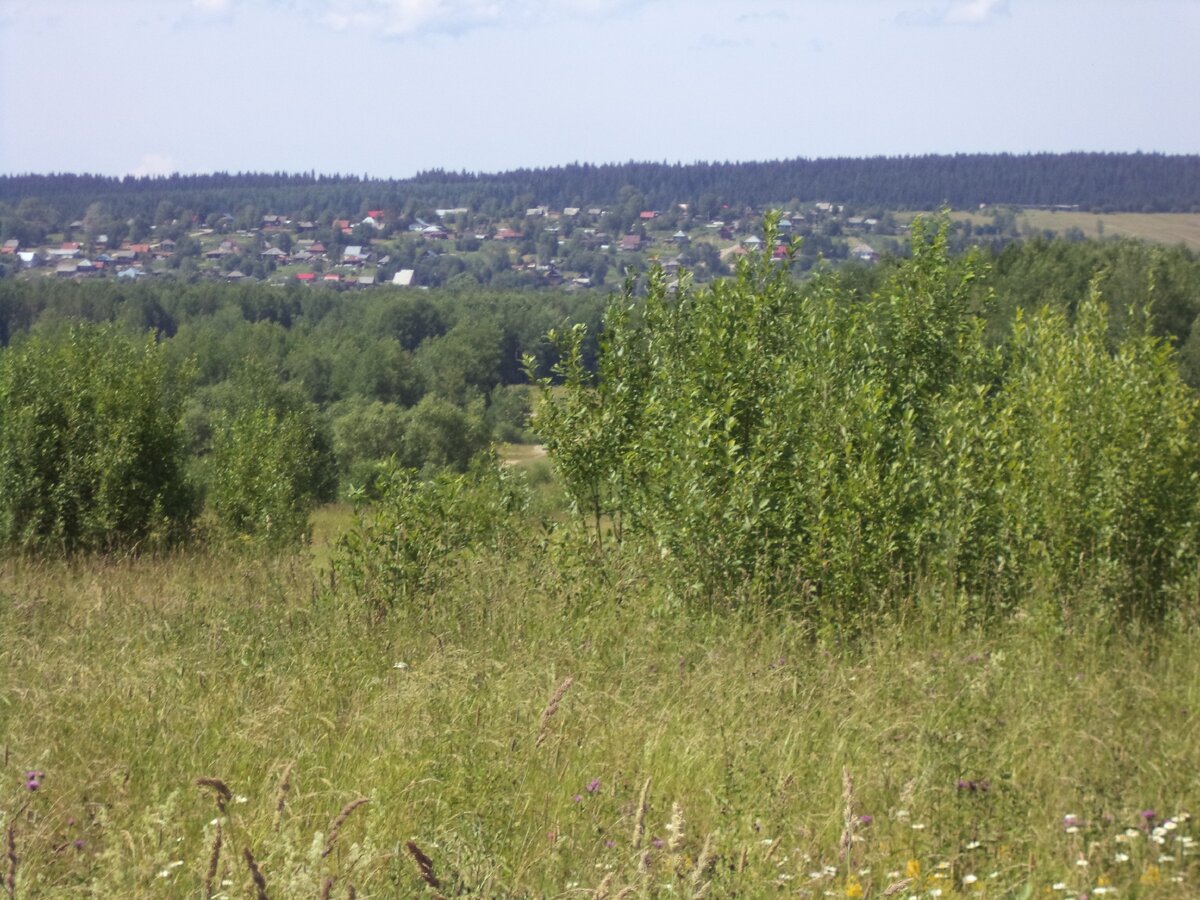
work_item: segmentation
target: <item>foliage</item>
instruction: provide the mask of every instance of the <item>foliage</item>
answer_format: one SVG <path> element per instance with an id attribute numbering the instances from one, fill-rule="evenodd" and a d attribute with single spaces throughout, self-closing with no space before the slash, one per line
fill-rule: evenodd
<path id="1" fill-rule="evenodd" d="M 946 225 L 934 230 L 915 223 L 912 252 L 865 302 L 846 302 L 836 279 L 824 278 L 800 289 L 769 256 L 742 263 L 735 278 L 697 292 L 683 283 L 675 293 L 656 275 L 637 323 L 630 296 L 608 316 L 595 384 L 578 363 L 579 330 L 563 343 L 562 398 L 546 380 L 536 423 L 575 503 L 592 517 L 598 534 L 606 517 L 654 540 L 685 589 L 710 594 L 753 584 L 829 624 L 875 613 L 891 614 L 927 578 L 965 610 L 983 614 L 1017 607 L 1035 586 L 1098 598 L 1117 616 L 1161 615 L 1174 577 L 1195 562 L 1199 453 L 1194 438 L 1195 400 L 1181 382 L 1168 347 L 1150 336 L 1128 332 L 1112 350 L 1103 303 L 1096 294 L 1081 302 L 1072 325 L 1061 312 L 1047 311 L 1019 321 L 1010 344 L 994 351 L 983 342 L 977 258 L 949 258 Z"/>
<path id="2" fill-rule="evenodd" d="M 34 336 L 0 354 L 0 542 L 10 547 L 100 551 L 173 540 L 187 530 L 196 512 L 195 493 L 184 477 L 185 444 L 180 424 L 183 395 L 181 374 L 168 366 L 162 349 L 151 336 L 135 338 L 110 327 L 79 325 Z"/>
<path id="3" fill-rule="evenodd" d="M 248 360 L 219 418 L 213 436 L 211 453 L 206 463 L 208 479 L 207 500 L 221 531 L 228 535 L 260 539 L 272 545 L 296 541 L 307 536 L 309 514 L 316 502 L 331 499 L 336 483 L 331 442 L 313 406 L 274 381 L 269 371 Z"/>
<path id="4" fill-rule="evenodd" d="M 511 539 L 517 513 L 529 504 L 528 490 L 511 472 L 481 454 L 467 473 L 459 474 L 444 471 L 426 479 L 412 469 L 394 467 L 378 477 L 373 486 L 377 498 L 368 505 L 365 493 L 355 493 L 355 525 L 340 539 L 333 562 L 333 574 L 345 588 L 377 618 L 396 606 L 421 605 L 447 565 L 457 555 L 475 548 L 504 546 Z"/>

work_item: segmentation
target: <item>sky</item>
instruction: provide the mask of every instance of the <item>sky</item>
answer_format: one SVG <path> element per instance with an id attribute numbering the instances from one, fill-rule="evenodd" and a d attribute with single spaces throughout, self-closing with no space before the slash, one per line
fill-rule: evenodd
<path id="1" fill-rule="evenodd" d="M 1111 151 L 1200 153 L 1200 0 L 0 0 L 0 174 L 82 172 L 112 175 L 265 171 L 334 173 L 403 178 L 434 168 L 488 172 L 582 162 L 719 161 L 972 152 Z"/>

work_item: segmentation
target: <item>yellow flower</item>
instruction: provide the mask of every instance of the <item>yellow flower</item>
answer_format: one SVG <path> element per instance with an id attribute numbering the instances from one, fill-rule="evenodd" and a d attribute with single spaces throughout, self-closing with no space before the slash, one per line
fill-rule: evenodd
<path id="1" fill-rule="evenodd" d="M 847 881 L 845 893 L 847 898 L 862 898 L 865 892 L 856 877 L 852 877 Z"/>
<path id="2" fill-rule="evenodd" d="M 1145 886 L 1157 885 L 1161 883 L 1161 871 L 1157 865 L 1151 864 L 1147 866 L 1140 879 L 1140 883 Z"/>
<path id="3" fill-rule="evenodd" d="M 916 879 L 920 876 L 921 866 L 917 859 L 909 859 L 907 863 L 905 872 L 907 877 Z"/>

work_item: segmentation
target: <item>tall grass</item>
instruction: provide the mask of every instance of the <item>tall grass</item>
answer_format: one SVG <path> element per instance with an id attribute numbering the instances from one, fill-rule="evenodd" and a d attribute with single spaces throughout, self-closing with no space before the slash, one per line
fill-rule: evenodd
<path id="1" fill-rule="evenodd" d="M 0 576 L 1 817 L 11 843 L 5 874 L 14 896 L 418 896 L 759 896 L 776 893 L 913 896 L 935 890 L 1001 897 L 1028 890 L 1063 896 L 1116 886 L 1124 896 L 1179 896 L 1200 891 L 1189 811 L 1198 801 L 1200 673 L 1194 615 L 1151 635 L 1049 626 L 1031 616 L 981 634 L 914 614 L 903 624 L 843 642 L 819 638 L 791 615 L 747 608 L 735 613 L 678 606 L 645 560 L 532 540 L 522 552 L 467 554 L 427 593 L 375 621 L 297 555 L 263 560 L 190 554 L 143 560 L 4 561 Z M 44 773 L 29 791 L 28 771 Z"/>

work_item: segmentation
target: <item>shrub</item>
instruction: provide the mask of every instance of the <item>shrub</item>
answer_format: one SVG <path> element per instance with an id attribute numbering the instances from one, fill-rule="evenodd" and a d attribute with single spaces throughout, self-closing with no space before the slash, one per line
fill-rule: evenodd
<path id="1" fill-rule="evenodd" d="M 316 502 L 333 498 L 336 486 L 332 447 L 315 406 L 282 385 L 258 364 L 247 363 L 235 380 L 228 406 L 218 415 L 207 465 L 208 504 L 215 516 L 219 530 L 230 536 L 253 538 L 275 546 L 307 538 L 309 514 Z"/>
<path id="2" fill-rule="evenodd" d="M 1019 320 L 1009 345 L 991 350 L 983 340 L 978 261 L 949 258 L 946 227 L 932 230 L 917 221 L 913 228 L 913 251 L 866 301 L 845 296 L 837 280 L 827 276 L 801 288 L 770 256 L 742 262 L 735 278 L 701 290 L 669 289 L 661 273 L 652 274 L 645 305 L 634 304 L 631 290 L 606 319 L 597 379 L 582 367 L 582 329 L 562 339 L 561 390 L 544 379 L 536 424 L 577 508 L 588 514 L 599 537 L 607 521 L 618 538 L 626 528 L 655 542 L 684 590 L 710 594 L 752 584 L 829 622 L 890 610 L 930 580 L 960 608 L 986 614 L 1067 592 L 1100 599 L 1121 616 L 1162 615 L 1172 576 L 1195 564 L 1200 453 L 1192 436 L 1197 404 L 1179 377 L 1169 347 L 1147 335 L 1132 333 L 1113 348 L 1099 292 L 1079 305 L 1074 324 L 1052 311 Z"/>
<path id="3" fill-rule="evenodd" d="M 396 467 L 378 477 L 373 486 L 378 498 L 370 504 L 362 491 L 355 495 L 355 525 L 339 540 L 332 568 L 337 579 L 378 618 L 397 604 L 409 603 L 434 587 L 440 572 L 458 554 L 476 546 L 500 546 L 521 529 L 516 527 L 517 516 L 528 504 L 528 490 L 511 471 L 480 455 L 465 474 L 442 472 L 431 478 L 422 478 L 415 470 Z"/>
<path id="4" fill-rule="evenodd" d="M 184 476 L 185 450 L 181 421 L 183 394 L 179 373 L 168 368 L 162 349 L 151 337 L 135 338 L 108 327 L 78 325 L 51 335 L 34 336 L 0 355 L 0 542 L 11 547 L 101 551 L 178 538 L 188 528 L 196 513 L 196 495 Z"/>

